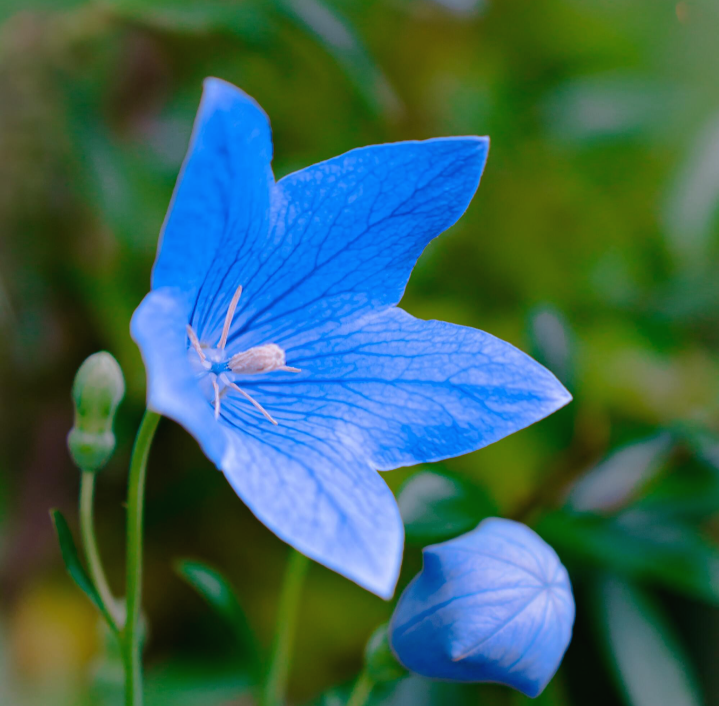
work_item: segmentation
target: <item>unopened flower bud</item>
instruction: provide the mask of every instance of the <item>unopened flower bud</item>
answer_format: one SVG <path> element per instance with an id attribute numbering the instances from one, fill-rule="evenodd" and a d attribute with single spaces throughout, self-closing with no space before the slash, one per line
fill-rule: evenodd
<path id="1" fill-rule="evenodd" d="M 391 647 L 401 663 L 411 671 L 429 678 L 463 682 L 493 682 L 508 685 L 531 697 L 539 695 L 555 673 L 570 642 L 575 614 L 575 606 L 568 574 L 554 550 L 531 529 L 517 522 L 499 518 L 487 518 L 468 534 L 424 549 L 424 567 L 402 593 L 390 622 L 389 637 Z"/>
<path id="2" fill-rule="evenodd" d="M 68 448 L 75 464 L 84 471 L 99 471 L 107 462 L 115 449 L 115 437 L 112 430 L 115 413 L 124 395 L 125 388 L 123 375 L 119 365 L 112 355 L 106 352 L 98 352 L 87 358 L 80 367 L 76 375 L 72 390 L 75 412 L 74 425 L 68 436 Z"/>

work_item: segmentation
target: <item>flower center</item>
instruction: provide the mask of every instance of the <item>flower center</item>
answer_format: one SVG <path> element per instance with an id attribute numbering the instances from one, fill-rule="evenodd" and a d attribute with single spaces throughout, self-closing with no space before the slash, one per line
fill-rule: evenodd
<path id="1" fill-rule="evenodd" d="M 191 361 L 198 371 L 198 375 L 202 381 L 209 381 L 211 387 L 204 385 L 208 398 L 214 401 L 215 419 L 219 419 L 221 408 L 221 398 L 231 391 L 239 393 L 272 423 L 278 425 L 270 414 L 247 392 L 238 386 L 233 379 L 233 375 L 256 375 L 275 371 L 300 372 L 300 370 L 286 365 L 285 352 L 281 347 L 273 343 L 257 346 L 228 357 L 225 353 L 225 347 L 236 308 L 242 293 L 242 286 L 239 285 L 230 303 L 219 342 L 215 348 L 200 342 L 191 325 L 187 324 L 187 332 L 191 347 L 197 357 Z"/>

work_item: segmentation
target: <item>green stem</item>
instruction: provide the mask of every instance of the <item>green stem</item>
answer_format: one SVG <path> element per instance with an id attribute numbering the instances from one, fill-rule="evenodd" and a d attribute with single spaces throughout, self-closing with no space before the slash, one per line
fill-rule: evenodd
<path id="1" fill-rule="evenodd" d="M 136 438 L 131 460 L 128 484 L 127 513 L 127 545 L 126 621 L 122 635 L 126 674 L 125 699 L 126 706 L 142 706 L 143 697 L 142 684 L 142 671 L 140 641 L 140 624 L 142 577 L 143 511 L 147 460 L 156 428 L 161 416 L 147 409 Z"/>
<path id="2" fill-rule="evenodd" d="M 119 632 L 123 620 L 117 603 L 110 589 L 104 572 L 94 531 L 93 506 L 95 481 L 96 473 L 88 471 L 83 471 L 81 476 L 80 493 L 80 522 L 82 542 L 91 578 L 100 597 L 105 613 L 111 620 L 110 626 L 115 632 Z"/>
<path id="3" fill-rule="evenodd" d="M 360 674 L 356 682 L 351 693 L 346 706 L 365 706 L 374 687 L 375 683 L 366 670 L 363 670 Z"/>
<path id="4" fill-rule="evenodd" d="M 280 706 L 284 704 L 293 644 L 296 630 L 300 597 L 310 559 L 292 549 L 285 573 L 279 603 L 275 637 L 269 665 L 260 698 L 260 706 Z"/>

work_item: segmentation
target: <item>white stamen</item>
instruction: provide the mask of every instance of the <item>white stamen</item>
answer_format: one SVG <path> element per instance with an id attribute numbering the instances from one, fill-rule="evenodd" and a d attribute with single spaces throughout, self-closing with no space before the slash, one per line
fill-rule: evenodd
<path id="1" fill-rule="evenodd" d="M 249 375 L 260 374 L 285 369 L 285 355 L 284 350 L 275 344 L 265 344 L 236 354 L 229 359 L 228 364 L 231 371 L 238 374 Z"/>
<path id="2" fill-rule="evenodd" d="M 213 375 L 212 384 L 214 392 L 214 396 L 215 420 L 218 420 L 220 415 L 220 409 L 221 405 L 220 398 L 220 391 L 217 379 Z"/>
<path id="3" fill-rule="evenodd" d="M 198 338 L 191 326 L 188 324 L 186 328 L 189 339 L 193 348 L 196 352 L 203 363 L 207 360 L 204 352 L 202 349 Z"/>
<path id="4" fill-rule="evenodd" d="M 274 420 L 270 414 L 248 393 L 234 383 L 229 381 L 228 385 L 235 390 L 241 394 L 250 402 L 274 425 L 278 425 L 278 422 Z"/>
<path id="5" fill-rule="evenodd" d="M 283 366 L 277 369 L 288 372 L 299 373 L 303 371 L 300 369 L 288 366 Z"/>
<path id="6" fill-rule="evenodd" d="M 242 292 L 242 286 L 239 285 L 230 303 L 226 316 L 220 340 L 217 346 L 218 350 L 223 350 L 225 347 L 234 315 L 238 303 Z"/>

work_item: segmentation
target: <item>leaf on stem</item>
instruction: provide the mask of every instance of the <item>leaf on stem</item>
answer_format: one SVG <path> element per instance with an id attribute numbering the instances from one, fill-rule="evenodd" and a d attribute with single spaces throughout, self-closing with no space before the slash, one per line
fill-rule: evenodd
<path id="1" fill-rule="evenodd" d="M 92 602 L 102 614 L 111 630 L 116 631 L 114 621 L 104 605 L 94 585 L 82 564 L 70 530 L 67 522 L 59 510 L 53 509 L 50 514 L 57 536 L 62 556 L 66 569 L 77 586 Z"/>
<path id="2" fill-rule="evenodd" d="M 229 624 L 233 631 L 243 653 L 253 661 L 253 669 L 258 667 L 259 662 L 258 658 L 259 654 L 255 638 L 249 626 L 243 609 L 232 585 L 222 574 L 202 563 L 189 560 L 180 560 L 175 565 L 175 569 L 179 576 L 200 594 L 215 612 Z"/>

